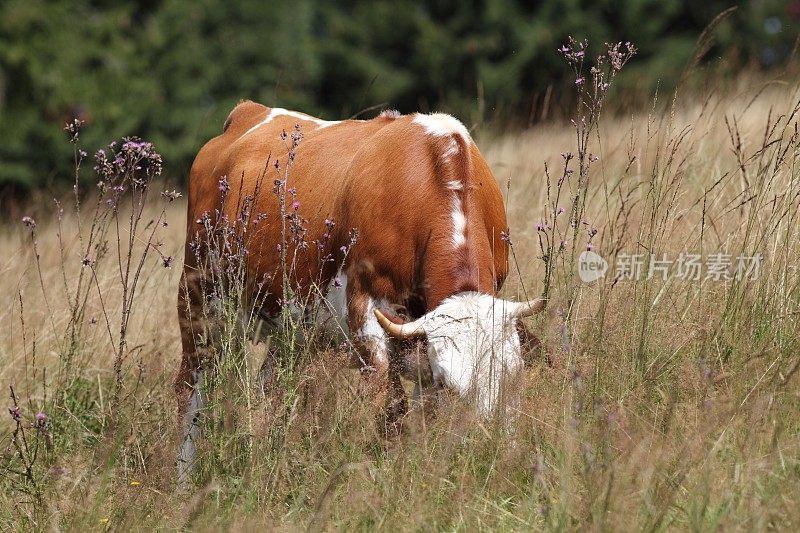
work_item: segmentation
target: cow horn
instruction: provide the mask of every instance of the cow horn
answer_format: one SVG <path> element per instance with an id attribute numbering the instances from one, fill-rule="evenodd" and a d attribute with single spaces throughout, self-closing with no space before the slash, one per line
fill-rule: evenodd
<path id="1" fill-rule="evenodd" d="M 396 324 L 389 320 L 379 309 L 375 308 L 374 313 L 381 327 L 391 336 L 397 338 L 410 338 L 420 336 L 425 334 L 424 330 L 421 327 L 421 319 L 411 322 L 403 324 Z"/>
<path id="2" fill-rule="evenodd" d="M 546 300 L 542 299 L 535 299 L 524 302 L 513 303 L 513 304 L 509 312 L 509 316 L 520 318 L 527 317 L 542 311 L 544 308 Z"/>

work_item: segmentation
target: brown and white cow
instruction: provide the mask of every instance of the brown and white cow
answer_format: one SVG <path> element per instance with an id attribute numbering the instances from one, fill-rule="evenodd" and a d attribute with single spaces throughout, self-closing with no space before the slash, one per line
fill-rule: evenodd
<path id="1" fill-rule="evenodd" d="M 233 221 L 244 195 L 256 193 L 268 159 L 287 157 L 285 134 L 298 126 L 304 137 L 298 147 L 286 186 L 296 189 L 299 213 L 306 221 L 306 240 L 323 242 L 335 260 L 320 266 L 316 249 L 298 253 L 291 283 L 302 292 L 321 280 L 329 288 L 326 297 L 338 313 L 365 364 L 386 370 L 395 345 L 390 337 L 426 336 L 430 380 L 466 396 L 473 396 L 481 413 L 488 414 L 494 406 L 502 378 L 523 366 L 517 319 L 541 310 L 542 301 L 520 303 L 494 298 L 508 273 L 508 246 L 500 234 L 508 228 L 499 186 L 462 122 L 442 113 L 405 115 L 387 111 L 372 120 L 323 121 L 301 113 L 245 101 L 232 110 L 221 135 L 209 141 L 197 155 L 189 178 L 187 247 L 178 303 L 182 334 L 183 358 L 175 385 L 188 435 L 180 458 L 188 461 L 193 452 L 192 438 L 198 431 L 191 421 L 202 402 L 197 384 L 206 356 L 198 339 L 203 330 L 201 276 L 191 244 L 200 228 L 195 221 L 220 209 Z M 246 274 L 253 280 L 278 272 L 259 310 L 264 317 L 278 312 L 282 292 L 279 257 L 275 250 L 282 237 L 277 215 L 268 217 L 251 237 Z M 256 197 L 251 212 L 273 214 L 279 211 L 270 176 Z M 416 320 L 400 326 L 381 313 L 394 304 L 404 306 Z M 344 258 L 341 248 L 349 245 L 349 229 L 358 229 L 358 240 Z M 219 187 L 221 176 L 227 176 L 229 191 L 223 202 Z M 337 223 L 329 238 L 325 238 L 327 218 Z"/>

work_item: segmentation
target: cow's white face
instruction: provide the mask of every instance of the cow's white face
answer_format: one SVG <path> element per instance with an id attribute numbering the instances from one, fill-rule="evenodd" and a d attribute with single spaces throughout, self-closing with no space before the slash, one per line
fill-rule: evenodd
<path id="1" fill-rule="evenodd" d="M 516 326 L 517 319 L 512 313 L 512 308 L 518 304 L 476 293 L 466 293 L 451 297 L 444 301 L 434 310 L 424 316 L 420 324 L 427 337 L 428 357 L 434 381 L 456 392 L 461 396 L 474 398 L 478 410 L 486 417 L 495 406 L 504 379 L 513 375 L 523 367 L 520 339 Z"/>
<path id="2" fill-rule="evenodd" d="M 545 301 L 515 302 L 497 299 L 490 295 L 468 292 L 455 295 L 445 300 L 435 309 L 417 320 L 400 325 L 392 323 L 376 308 L 375 314 L 380 324 L 390 335 L 400 338 L 406 338 L 425 335 L 427 342 L 427 354 L 433 382 L 453 390 L 463 397 L 473 397 L 481 414 L 487 417 L 495 407 L 503 381 L 517 372 L 524 365 L 521 353 L 521 342 L 517 328 L 519 318 L 541 311 Z"/>

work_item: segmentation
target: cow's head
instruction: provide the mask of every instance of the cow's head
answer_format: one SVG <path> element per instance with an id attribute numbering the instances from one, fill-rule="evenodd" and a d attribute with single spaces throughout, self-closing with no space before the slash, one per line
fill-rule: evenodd
<path id="1" fill-rule="evenodd" d="M 463 397 L 474 396 L 478 410 L 485 416 L 489 415 L 495 406 L 503 379 L 517 372 L 523 365 L 521 343 L 517 322 L 520 318 L 539 312 L 544 308 L 544 301 L 514 302 L 495 298 L 489 295 L 476 293 L 461 293 L 444 300 L 438 307 L 413 322 L 395 324 L 376 308 L 375 314 L 380 324 L 388 334 L 398 339 L 425 336 L 427 341 L 427 352 L 433 383 L 451 389 Z"/>

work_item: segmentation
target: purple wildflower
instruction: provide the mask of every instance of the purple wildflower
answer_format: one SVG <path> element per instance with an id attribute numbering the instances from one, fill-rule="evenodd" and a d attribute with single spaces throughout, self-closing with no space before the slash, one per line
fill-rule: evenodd
<path id="1" fill-rule="evenodd" d="M 40 411 L 35 414 L 36 425 L 37 429 L 44 430 L 47 424 L 48 418 L 44 412 Z"/>
<path id="2" fill-rule="evenodd" d="M 577 86 L 581 86 L 585 82 L 585 78 L 583 77 L 578 77 L 575 81 L 575 85 Z"/>
<path id="3" fill-rule="evenodd" d="M 557 211 L 557 215 L 564 213 L 565 209 L 562 207 L 558 207 Z"/>
<path id="4" fill-rule="evenodd" d="M 593 244 L 590 242 L 588 242 L 586 247 L 587 251 L 592 251 L 593 249 Z"/>
<path id="5" fill-rule="evenodd" d="M 224 175 L 220 177 L 218 187 L 220 191 L 224 194 L 228 192 L 230 188 L 228 181 L 228 179 L 226 175 Z"/>
<path id="6" fill-rule="evenodd" d="M 299 201 L 295 201 L 292 203 L 292 207 L 295 211 L 299 209 L 300 207 L 300 203 Z"/>
<path id="7" fill-rule="evenodd" d="M 8 409 L 10 414 L 12 418 L 15 422 L 19 422 L 21 419 L 21 409 L 18 405 L 14 405 L 14 406 Z"/>
<path id="8" fill-rule="evenodd" d="M 27 227 L 33 230 L 36 226 L 36 222 L 32 217 L 28 216 L 24 216 L 21 220 L 23 224 Z"/>

